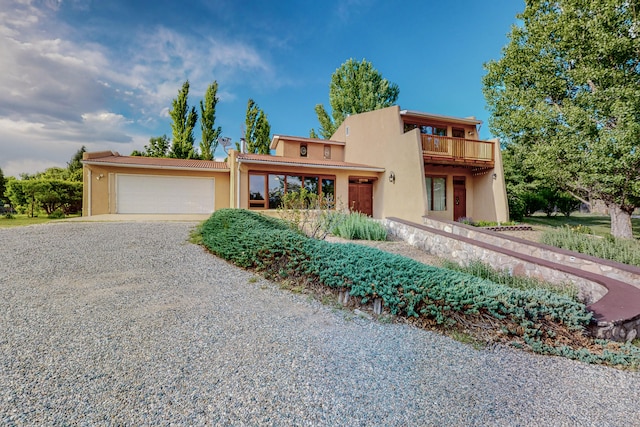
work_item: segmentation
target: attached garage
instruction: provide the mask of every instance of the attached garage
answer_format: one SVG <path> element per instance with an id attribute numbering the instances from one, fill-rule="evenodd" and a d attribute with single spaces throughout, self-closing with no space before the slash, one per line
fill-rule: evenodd
<path id="1" fill-rule="evenodd" d="M 230 186 L 230 169 L 226 162 L 207 160 L 142 157 L 138 156 L 122 156 L 113 151 L 83 153 L 83 216 L 114 214 L 168 214 L 209 215 L 215 210 L 229 207 L 231 199 Z"/>
<path id="2" fill-rule="evenodd" d="M 215 178 L 185 177 L 146 175 L 116 174 L 116 213 L 123 214 L 209 214 L 215 210 Z"/>

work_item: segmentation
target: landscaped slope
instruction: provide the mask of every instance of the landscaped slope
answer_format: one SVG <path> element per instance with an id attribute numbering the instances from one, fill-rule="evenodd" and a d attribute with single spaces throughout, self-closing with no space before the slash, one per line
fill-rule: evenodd
<path id="1" fill-rule="evenodd" d="M 583 305 L 569 298 L 541 290 L 522 290 L 510 288 L 463 273 L 424 265 L 406 258 L 359 245 L 330 243 L 308 238 L 292 230 L 281 221 L 245 210 L 219 210 L 202 225 L 203 244 L 212 252 L 241 266 L 264 272 L 267 277 L 292 279 L 311 286 L 325 286 L 338 290 L 347 290 L 363 304 L 379 297 L 390 313 L 425 323 L 449 327 L 463 327 L 468 330 L 492 330 L 492 339 L 524 347 L 542 353 L 562 355 L 594 363 L 637 364 L 640 359 L 640 350 L 627 345 L 592 341 L 582 334 L 592 318 Z"/>

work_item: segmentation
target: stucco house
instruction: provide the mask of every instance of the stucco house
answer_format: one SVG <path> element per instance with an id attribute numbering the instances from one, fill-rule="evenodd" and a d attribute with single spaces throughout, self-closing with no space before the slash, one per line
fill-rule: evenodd
<path id="1" fill-rule="evenodd" d="M 499 142 L 477 140 L 481 122 L 473 118 L 459 118 L 409 111 L 395 106 L 348 117 L 329 140 L 277 135 L 272 138 L 271 148 L 274 155 L 247 154 L 231 150 L 227 162 L 121 156 L 109 151 L 84 154 L 84 184 L 83 215 L 131 213 L 210 213 L 217 209 L 229 207 L 261 210 L 267 213 L 275 211 L 284 192 L 295 191 L 303 186 L 310 191 L 333 196 L 337 206 L 363 212 L 376 218 L 393 216 L 420 223 L 424 216 L 454 220 L 464 216 L 478 220 L 508 221 L 508 210 Z"/>

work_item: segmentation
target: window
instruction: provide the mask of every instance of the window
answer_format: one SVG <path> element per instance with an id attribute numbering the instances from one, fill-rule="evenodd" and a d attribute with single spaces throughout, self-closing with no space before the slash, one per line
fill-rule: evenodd
<path id="1" fill-rule="evenodd" d="M 286 178 L 286 184 L 285 191 L 288 192 L 299 192 L 302 187 L 302 178 L 301 176 L 297 176 L 287 175 Z"/>
<path id="2" fill-rule="evenodd" d="M 418 127 L 418 125 L 410 123 L 404 123 L 404 131 L 405 133 L 410 131 Z"/>
<path id="3" fill-rule="evenodd" d="M 268 207 L 270 209 L 277 209 L 281 205 L 282 201 L 285 191 L 285 175 L 269 174 L 268 177 L 269 202 Z"/>
<path id="4" fill-rule="evenodd" d="M 324 158 L 327 159 L 331 159 L 331 146 L 329 145 L 325 145 L 324 148 Z"/>
<path id="5" fill-rule="evenodd" d="M 452 137 L 457 138 L 463 138 L 465 137 L 465 133 L 464 129 L 458 128 L 453 128 L 452 131 Z"/>
<path id="6" fill-rule="evenodd" d="M 266 202 L 265 193 L 266 195 L 265 186 L 265 175 L 250 175 L 249 180 L 249 207 L 264 207 Z"/>
<path id="7" fill-rule="evenodd" d="M 443 136 L 447 136 L 447 131 L 446 127 L 440 127 L 432 125 L 427 125 L 425 126 L 420 126 L 420 132 L 423 134 L 430 135 Z"/>
<path id="8" fill-rule="evenodd" d="M 251 172 L 249 175 L 249 208 L 276 209 L 280 206 L 285 193 L 290 192 L 297 192 L 304 187 L 308 191 L 328 198 L 330 202 L 330 207 L 334 208 L 335 181 L 335 177 L 331 176 L 303 175 L 290 175 L 274 173 L 258 172 Z"/>
<path id="9" fill-rule="evenodd" d="M 428 176 L 425 179 L 427 194 L 428 209 L 432 211 L 446 211 L 446 177 Z"/>

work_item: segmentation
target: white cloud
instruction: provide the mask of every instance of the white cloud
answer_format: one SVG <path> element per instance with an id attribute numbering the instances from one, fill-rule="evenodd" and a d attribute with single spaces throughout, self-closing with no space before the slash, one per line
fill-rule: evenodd
<path id="1" fill-rule="evenodd" d="M 87 42 L 77 30 L 58 19 L 57 12 L 64 3 L 60 0 L 48 0 L 36 2 L 29 0 L 0 0 L 0 131 L 0 167 L 9 175 L 24 172 L 32 173 L 54 164 L 63 165 L 82 144 L 89 149 L 110 149 L 114 145 L 126 155 L 134 148 L 140 149 L 149 139 L 142 132 L 156 133 L 150 125 L 166 122 L 169 106 L 185 79 L 191 82 L 191 97 L 199 98 L 208 86 L 215 78 L 221 85 L 220 97 L 222 101 L 235 99 L 233 84 L 258 84 L 275 85 L 275 74 L 268 63 L 256 49 L 240 42 L 187 35 L 165 27 L 148 28 L 128 38 L 129 44 L 125 46 L 110 46 Z"/>

